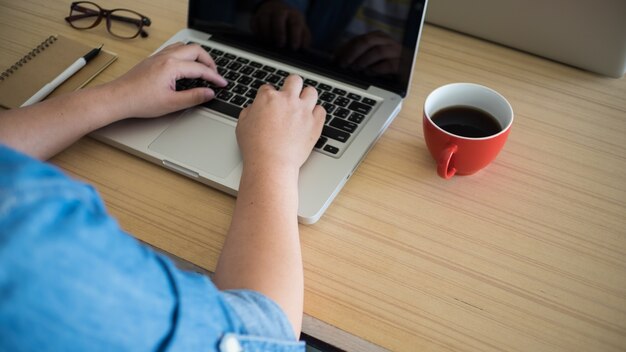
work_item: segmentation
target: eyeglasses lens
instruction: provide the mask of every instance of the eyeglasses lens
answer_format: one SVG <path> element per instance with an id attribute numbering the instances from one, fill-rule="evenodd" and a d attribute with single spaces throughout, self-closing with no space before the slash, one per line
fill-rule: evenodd
<path id="1" fill-rule="evenodd" d="M 73 6 L 72 6 L 70 15 L 72 19 L 71 23 L 73 27 L 81 29 L 90 28 L 95 24 L 99 17 L 100 9 L 93 4 L 89 3 L 77 3 Z"/>
<path id="2" fill-rule="evenodd" d="M 141 29 L 142 23 L 142 17 L 139 15 L 133 12 L 121 9 L 119 10 L 115 10 L 110 13 L 110 27 L 109 29 L 111 33 L 119 37 L 126 38 L 131 38 L 137 35 Z"/>

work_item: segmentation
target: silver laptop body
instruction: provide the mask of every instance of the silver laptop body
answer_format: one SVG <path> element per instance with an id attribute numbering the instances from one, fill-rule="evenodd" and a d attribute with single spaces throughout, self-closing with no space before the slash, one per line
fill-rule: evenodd
<path id="1" fill-rule="evenodd" d="M 626 73 L 626 0 L 532 0 L 528 1 L 512 0 L 438 0 L 430 6 L 427 18 L 428 22 L 561 62 L 611 77 L 620 78 Z"/>
<path id="2" fill-rule="evenodd" d="M 413 15 L 405 26 L 410 33 L 403 39 L 413 42 L 408 49 L 404 48 L 403 53 L 406 64 L 402 79 L 405 86 L 402 91 L 396 92 L 371 84 L 351 84 L 340 73 L 328 72 L 303 64 L 297 60 L 282 60 L 266 56 L 245 46 L 231 44 L 222 37 L 218 38 L 211 30 L 183 29 L 163 44 L 157 51 L 175 42 L 197 43 L 214 52 L 225 52 L 243 62 L 251 62 L 300 76 L 318 84 L 332 86 L 335 91 L 369 102 L 373 106 L 359 123 L 350 122 L 353 112 L 339 120 L 333 125 L 353 130 L 346 141 L 341 133 L 338 141 L 334 135 L 316 148 L 301 169 L 299 181 L 299 201 L 298 218 L 301 223 L 309 224 L 316 223 L 371 148 L 400 111 L 403 97 L 407 94 L 426 6 L 425 1 L 407 1 Z M 235 135 L 236 118 L 206 106 L 199 106 L 154 119 L 128 119 L 108 126 L 93 133 L 92 137 L 232 195 L 237 195 L 242 169 L 242 161 Z M 192 0 L 190 4 L 190 24 L 196 7 L 200 0 Z M 329 114 L 327 124 L 340 117 Z M 364 107 L 361 102 L 348 105 Z M 334 127 L 326 126 L 329 131 L 336 132 Z M 216 5 L 228 2 L 215 1 Z M 318 89 L 321 95 L 325 91 Z"/>

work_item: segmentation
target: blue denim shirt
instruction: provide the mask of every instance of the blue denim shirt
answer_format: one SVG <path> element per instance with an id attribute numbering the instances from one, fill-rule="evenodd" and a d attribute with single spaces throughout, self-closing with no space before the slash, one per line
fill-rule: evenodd
<path id="1" fill-rule="evenodd" d="M 165 257 L 143 246 L 121 230 L 116 222 L 107 213 L 99 196 L 91 186 L 71 180 L 53 167 L 25 156 L 0 145 L 0 351 L 270 351 L 304 351 L 304 344 L 295 340 L 290 324 L 281 309 L 272 301 L 259 293 L 246 290 L 220 291 L 204 276 L 179 270 Z"/>

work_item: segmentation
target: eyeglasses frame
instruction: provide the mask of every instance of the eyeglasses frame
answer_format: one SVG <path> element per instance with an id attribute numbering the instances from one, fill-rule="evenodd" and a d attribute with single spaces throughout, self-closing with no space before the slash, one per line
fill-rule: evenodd
<path id="1" fill-rule="evenodd" d="M 84 30 L 94 28 L 100 24 L 103 18 L 106 18 L 106 23 L 107 31 L 113 36 L 124 39 L 131 39 L 136 38 L 139 34 L 143 38 L 148 37 L 148 33 L 142 27 L 151 25 L 151 20 L 147 17 L 133 10 L 122 8 L 110 9 L 104 9 L 97 4 L 89 1 L 75 1 L 70 6 L 70 15 L 64 18 L 74 29 Z M 71 22 L 82 18 L 86 15 L 92 16 L 96 14 L 72 15 L 72 12 L 76 10 L 76 6 L 81 4 L 89 4 L 94 6 L 99 10 L 98 17 L 92 25 L 88 27 L 77 27 Z M 111 32 L 111 20 L 115 20 L 128 23 L 134 24 L 138 26 L 138 31 L 133 37 L 127 37 L 121 36 Z M 139 16 L 142 20 L 137 20 L 133 18 L 115 15 L 114 12 L 121 10 L 133 13 Z M 91 9 L 85 9 L 86 10 L 93 10 Z"/>

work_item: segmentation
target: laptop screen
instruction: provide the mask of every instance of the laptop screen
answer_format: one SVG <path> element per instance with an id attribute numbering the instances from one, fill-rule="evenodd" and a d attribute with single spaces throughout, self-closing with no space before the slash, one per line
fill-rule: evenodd
<path id="1" fill-rule="evenodd" d="M 407 92 L 425 6 L 425 0 L 190 0 L 187 27 L 212 34 L 211 40 L 221 42 L 253 52 L 365 88 L 371 85 L 392 91 L 404 97 Z"/>

